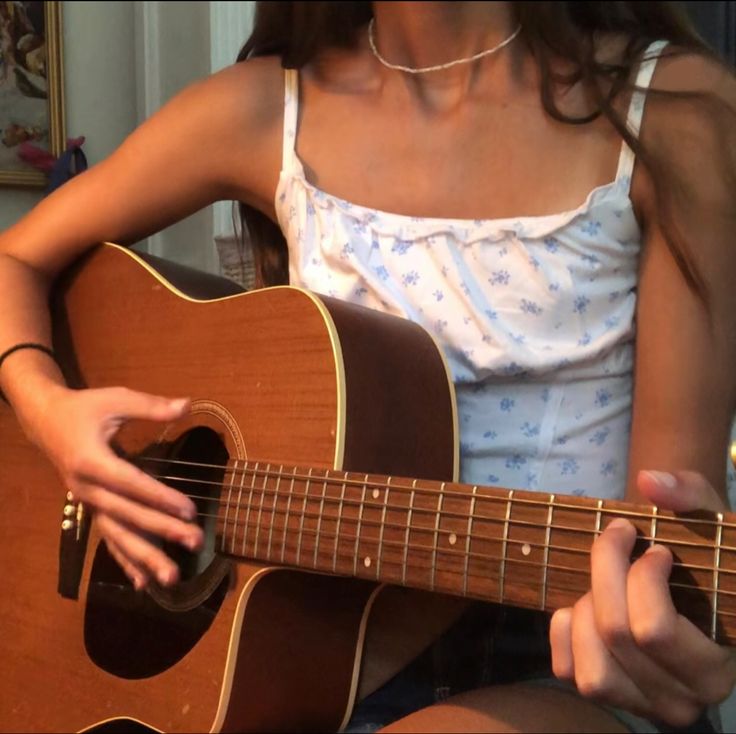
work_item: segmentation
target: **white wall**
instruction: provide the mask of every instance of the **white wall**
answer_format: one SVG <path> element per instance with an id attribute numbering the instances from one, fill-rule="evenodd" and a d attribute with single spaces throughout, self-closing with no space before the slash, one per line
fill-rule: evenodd
<path id="1" fill-rule="evenodd" d="M 249 2 L 93 1 L 68 0 L 62 4 L 65 92 L 68 137 L 86 136 L 85 151 L 91 166 L 111 153 L 138 124 L 189 83 L 231 63 L 250 30 L 253 3 Z M 213 208 L 208 208 L 152 237 L 140 245 L 153 253 L 214 272 L 219 270 L 213 235 L 222 231 L 224 218 L 220 212 L 216 223 Z M 4 229 L 19 219 L 40 199 L 41 191 L 0 188 L 0 228 Z"/>
<path id="2" fill-rule="evenodd" d="M 184 2 L 169 1 L 165 2 L 134 2 L 135 28 L 135 43 L 137 63 L 137 102 L 138 114 L 141 121 L 155 113 L 158 109 L 189 83 L 210 74 L 210 34 L 208 2 Z M 146 249 L 153 254 L 182 262 L 190 266 L 217 272 L 217 262 L 213 239 L 213 212 L 209 207 L 149 238 Z M 206 144 L 205 141 L 192 141 L 191 145 Z"/>

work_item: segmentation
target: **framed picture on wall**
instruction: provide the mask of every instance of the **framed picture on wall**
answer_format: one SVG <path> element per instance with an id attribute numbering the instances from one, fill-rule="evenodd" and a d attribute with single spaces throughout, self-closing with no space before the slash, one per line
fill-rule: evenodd
<path id="1" fill-rule="evenodd" d="M 44 2 L 13 0 L 0 0 L 0 185 L 42 187 L 46 185 L 46 175 L 19 157 L 22 143 L 29 143 L 58 157 L 65 145 L 61 35 L 61 2 Z"/>

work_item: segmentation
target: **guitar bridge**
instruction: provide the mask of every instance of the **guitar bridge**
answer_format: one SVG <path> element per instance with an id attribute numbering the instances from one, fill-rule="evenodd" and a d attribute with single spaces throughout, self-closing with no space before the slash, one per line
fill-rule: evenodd
<path id="1" fill-rule="evenodd" d="M 76 600 L 79 596 L 79 588 L 84 565 L 89 529 L 89 517 L 82 502 L 75 502 L 72 492 L 67 492 L 62 515 L 59 551 L 59 559 L 58 592 L 62 597 Z"/>

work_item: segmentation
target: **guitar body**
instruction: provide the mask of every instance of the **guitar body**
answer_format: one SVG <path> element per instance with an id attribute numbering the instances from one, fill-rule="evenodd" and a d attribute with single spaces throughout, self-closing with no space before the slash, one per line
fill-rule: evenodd
<path id="1" fill-rule="evenodd" d="M 187 572 L 177 589 L 135 593 L 107 554 L 91 521 L 67 508 L 66 489 L 47 460 L 23 436 L 9 407 L 0 404 L 0 538 L 4 587 L 0 599 L 0 729 L 4 731 L 80 731 L 117 718 L 133 719 L 160 731 L 336 731 L 345 722 L 353 704 L 367 619 L 379 588 L 370 582 L 304 572 L 270 565 L 237 561 L 218 548 L 205 563 L 185 557 Z M 82 387 L 124 386 L 153 394 L 191 397 L 192 413 L 177 424 L 130 423 L 119 433 L 117 449 L 132 459 L 149 456 L 221 465 L 230 460 L 262 462 L 264 468 L 298 465 L 453 480 L 457 465 L 454 406 L 445 366 L 433 342 L 414 324 L 289 288 L 279 288 L 205 301 L 187 298 L 132 252 L 108 244 L 95 250 L 66 275 L 55 310 L 55 345 L 71 385 Z M 235 472 L 227 476 L 204 472 L 195 481 L 221 492 L 244 492 Z"/>

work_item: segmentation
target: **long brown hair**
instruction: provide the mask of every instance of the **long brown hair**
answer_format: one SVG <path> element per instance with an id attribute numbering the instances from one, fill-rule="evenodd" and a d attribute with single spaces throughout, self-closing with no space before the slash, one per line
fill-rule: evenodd
<path id="1" fill-rule="evenodd" d="M 669 2 L 512 2 L 512 9 L 522 27 L 521 35 L 539 67 L 541 80 L 541 101 L 546 112 L 555 119 L 570 124 L 587 124 L 603 114 L 633 150 L 654 181 L 658 207 L 669 248 L 689 286 L 707 303 L 707 292 L 672 212 L 675 208 L 674 198 L 678 185 L 668 174 L 665 163 L 652 154 L 629 130 L 614 104 L 622 92 L 633 89 L 631 82 L 633 69 L 641 62 L 643 53 L 654 40 L 668 40 L 674 50 L 667 53 L 698 53 L 716 61 L 716 55 L 699 36 L 678 4 Z M 317 58 L 324 49 L 337 47 L 350 48 L 356 44 L 360 33 L 372 16 L 372 4 L 368 2 L 257 2 L 253 32 L 238 55 L 238 62 L 255 56 L 278 55 L 284 68 L 301 68 Z M 242 231 L 253 248 L 257 286 L 288 283 L 288 252 L 286 242 L 278 226 L 257 210 L 239 203 Z M 595 105 L 594 111 L 583 117 L 571 117 L 561 113 L 556 100 L 560 85 L 583 83 Z M 602 33 L 619 35 L 628 40 L 621 59 L 618 63 L 603 63 L 595 58 L 595 38 Z M 568 61 L 574 72 L 564 77 L 554 71 L 552 62 L 554 58 Z M 657 92 L 678 98 L 702 98 L 702 94 Z"/>

